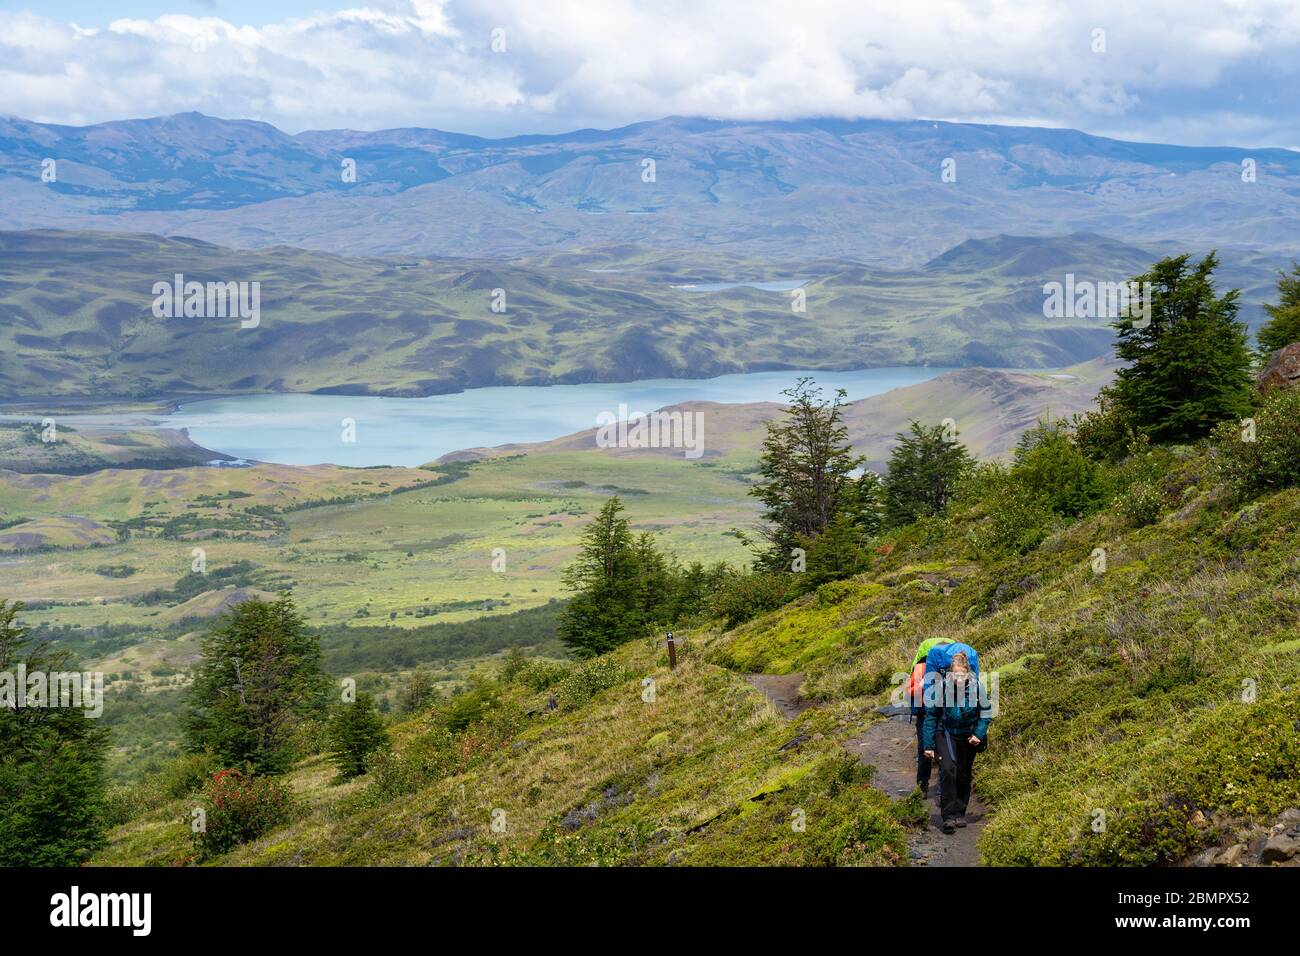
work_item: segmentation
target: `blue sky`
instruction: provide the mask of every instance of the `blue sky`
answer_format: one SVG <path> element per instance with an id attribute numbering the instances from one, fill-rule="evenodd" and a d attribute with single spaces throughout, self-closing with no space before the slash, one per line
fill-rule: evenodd
<path id="1" fill-rule="evenodd" d="M 0 9 L 32 11 L 51 18 L 72 21 L 84 26 L 106 26 L 113 20 L 125 17 L 151 19 L 170 13 L 180 13 L 198 16 L 216 16 L 241 24 L 260 26 L 291 16 L 305 16 L 317 12 L 343 8 L 352 4 L 331 3 L 320 0 L 278 0 L 274 3 L 256 0 L 44 0 L 38 4 L 19 0 L 0 0 Z"/>
<path id="2" fill-rule="evenodd" d="M 493 136 L 614 126 L 674 114 L 743 119 L 913 118 L 1071 127 L 1130 140 L 1300 148 L 1300 0 L 803 0 L 319 0 L 0 0 L 0 114 L 72 125 L 196 110 L 218 116 L 266 120 L 292 133 L 306 128 L 427 126 Z"/>

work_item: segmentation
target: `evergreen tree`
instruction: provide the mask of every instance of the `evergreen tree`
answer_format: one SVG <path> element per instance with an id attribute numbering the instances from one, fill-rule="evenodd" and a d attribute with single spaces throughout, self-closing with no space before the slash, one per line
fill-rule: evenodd
<path id="1" fill-rule="evenodd" d="M 1060 421 L 1052 423 L 1041 421 L 1022 434 L 1014 453 L 1014 463 L 1009 474 L 1024 488 L 1056 514 L 1077 518 L 1097 510 L 1109 496 L 1110 486 L 1104 468 L 1085 456 L 1075 445 L 1065 422 Z"/>
<path id="2" fill-rule="evenodd" d="M 1218 422 L 1248 414 L 1251 400 L 1250 357 L 1244 325 L 1237 320 L 1239 289 L 1217 297 L 1212 277 L 1219 261 L 1213 251 L 1192 269 L 1188 265 L 1189 255 L 1163 259 L 1134 281 L 1151 284 L 1150 321 L 1140 327 L 1131 316 L 1113 323 L 1118 332 L 1117 355 L 1129 364 L 1118 371 L 1111 395 L 1138 431 L 1157 442 L 1187 442 L 1206 436 Z"/>
<path id="3" fill-rule="evenodd" d="M 841 494 L 835 514 L 843 513 L 857 530 L 864 540 L 877 536 L 884 528 L 884 492 L 880 476 L 872 470 L 865 470 L 858 478 L 845 481 L 841 487 Z"/>
<path id="4" fill-rule="evenodd" d="M 949 437 L 947 428 L 943 424 L 927 427 L 913 420 L 907 433 L 897 433 L 898 443 L 891 452 L 886 476 L 882 483 L 886 525 L 892 528 L 900 527 L 943 510 L 954 493 L 958 484 L 973 465 L 973 459 L 964 445 L 954 437 Z"/>
<path id="5" fill-rule="evenodd" d="M 578 557 L 562 572 L 565 586 L 576 593 L 561 613 L 557 631 L 564 643 L 580 657 L 595 656 L 635 637 L 641 632 L 642 608 L 641 563 L 638 559 L 638 550 L 619 498 L 614 496 L 605 504 L 596 518 L 584 531 Z"/>
<path id="6" fill-rule="evenodd" d="M 836 513 L 822 533 L 811 539 L 802 539 L 806 550 L 807 571 L 800 583 L 807 591 L 826 582 L 851 577 L 868 569 L 868 557 L 866 551 L 867 538 L 848 510 L 841 510 Z"/>
<path id="7" fill-rule="evenodd" d="M 331 759 L 339 770 L 340 777 L 347 779 L 366 773 L 366 759 L 369 754 L 387 746 L 389 741 L 382 718 L 376 710 L 374 699 L 370 694 L 359 693 L 353 703 L 345 703 L 334 712 L 330 719 L 329 732 Z"/>
<path id="8" fill-rule="evenodd" d="M 229 766 L 252 765 L 258 772 L 283 772 L 295 758 L 291 742 L 293 731 L 304 720 L 324 718 L 329 682 L 320 667 L 319 638 L 308 632 L 291 599 L 286 594 L 273 602 L 246 600 L 227 613 L 203 641 L 202 658 L 190 689 L 184 727 L 187 748 L 195 754 L 209 748 Z"/>
<path id="9" fill-rule="evenodd" d="M 694 561 L 684 568 L 676 568 L 673 592 L 673 610 L 669 620 L 674 621 L 705 611 L 716 592 L 734 576 L 735 570 L 723 561 L 707 567 L 702 562 Z"/>
<path id="10" fill-rule="evenodd" d="M 767 433 L 763 443 L 759 466 L 760 478 L 749 491 L 764 504 L 766 549 L 757 556 L 757 567 L 776 571 L 789 569 L 792 550 L 802 542 L 816 537 L 828 526 L 847 493 L 852 473 L 861 466 L 865 458 L 853 454 L 842 418 L 842 405 L 847 393 L 839 388 L 832 400 L 826 400 L 810 378 L 800 378 L 795 386 L 782 392 L 791 400 L 783 418 L 766 423 Z"/>
<path id="11" fill-rule="evenodd" d="M 1289 273 L 1280 273 L 1278 284 L 1279 302 L 1275 305 L 1266 304 L 1264 307 L 1270 318 L 1255 334 L 1262 356 L 1265 361 L 1275 351 L 1295 342 L 1300 342 L 1300 263 L 1294 263 Z"/>
<path id="12" fill-rule="evenodd" d="M 435 689 L 432 677 L 428 671 L 421 669 L 417 669 L 412 672 L 400 694 L 399 707 L 402 712 L 410 714 L 417 713 L 429 708 L 439 696 Z"/>
<path id="13" fill-rule="evenodd" d="M 101 844 L 105 823 L 105 763 L 109 735 L 84 710 L 92 705 L 83 701 L 83 707 L 17 706 L 17 695 L 27 695 L 28 687 L 18 687 L 15 680 L 10 689 L 15 697 L 0 707 L 0 864 L 15 866 L 75 866 Z M 31 646 L 26 630 L 15 622 L 23 604 L 0 601 L 0 672 L 15 676 L 21 662 L 29 675 L 73 670 L 66 655 L 48 653 L 44 645 Z"/>
<path id="14" fill-rule="evenodd" d="M 632 554 L 634 569 L 634 591 L 632 595 L 635 616 L 641 625 L 656 625 L 669 623 L 672 619 L 676 570 L 658 549 L 651 533 L 643 532 L 634 539 Z"/>

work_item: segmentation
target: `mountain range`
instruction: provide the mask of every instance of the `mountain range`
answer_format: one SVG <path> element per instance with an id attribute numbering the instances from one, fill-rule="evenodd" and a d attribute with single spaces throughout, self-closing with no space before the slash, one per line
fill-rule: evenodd
<path id="1" fill-rule="evenodd" d="M 717 249 L 757 259 L 830 258 L 893 267 L 919 266 L 965 239 L 999 234 L 1044 235 L 1091 231 L 1127 242 L 1238 245 L 1293 255 L 1300 251 L 1300 154 L 1289 150 L 1175 146 L 1122 142 L 1068 130 L 917 121 L 744 122 L 675 117 L 614 129 L 491 140 L 428 129 L 306 131 L 292 136 L 265 123 L 188 114 L 75 127 L 0 119 L 0 229 L 94 229 L 193 237 L 241 249 L 283 244 L 350 255 L 409 255 L 501 258 L 624 242 L 660 249 Z"/>

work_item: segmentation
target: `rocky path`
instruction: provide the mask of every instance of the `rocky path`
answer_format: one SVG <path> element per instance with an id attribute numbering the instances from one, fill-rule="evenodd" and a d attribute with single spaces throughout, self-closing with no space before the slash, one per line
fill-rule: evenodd
<path id="1" fill-rule="evenodd" d="M 915 780 L 916 727 L 905 715 L 874 722 L 861 734 L 845 742 L 844 746 L 863 764 L 876 767 L 872 782 L 894 800 L 904 799 L 913 791 Z M 908 842 L 912 864 L 932 866 L 979 866 L 977 842 L 986 820 L 987 809 L 973 796 L 967 826 L 948 836 L 940 831 L 937 770 L 932 775 L 931 794 L 928 804 L 931 811 L 930 826 L 912 834 Z M 749 683 L 761 692 L 784 717 L 792 719 L 814 704 L 798 695 L 803 678 L 801 674 L 777 675 L 756 674 L 748 676 Z"/>

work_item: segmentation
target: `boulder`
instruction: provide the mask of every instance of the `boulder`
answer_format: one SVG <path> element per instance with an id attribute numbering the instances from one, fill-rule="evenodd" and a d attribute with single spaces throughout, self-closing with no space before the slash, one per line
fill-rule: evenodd
<path id="1" fill-rule="evenodd" d="M 1273 388 L 1295 389 L 1300 387 L 1300 341 L 1286 346 L 1273 353 L 1265 369 L 1257 381 L 1257 387 L 1261 392 Z"/>
<path id="2" fill-rule="evenodd" d="M 1292 808 L 1283 812 L 1277 819 L 1277 823 L 1287 829 L 1300 827 L 1300 808 Z"/>
<path id="3" fill-rule="evenodd" d="M 1246 856 L 1247 852 L 1246 847 L 1241 844 L 1235 844 L 1225 849 L 1218 857 L 1215 865 L 1232 867 L 1241 864 Z"/>
<path id="4" fill-rule="evenodd" d="M 1269 838 L 1260 854 L 1259 858 L 1262 863 L 1280 863 L 1292 859 L 1300 850 L 1300 839 L 1284 835 L 1276 835 Z"/>

